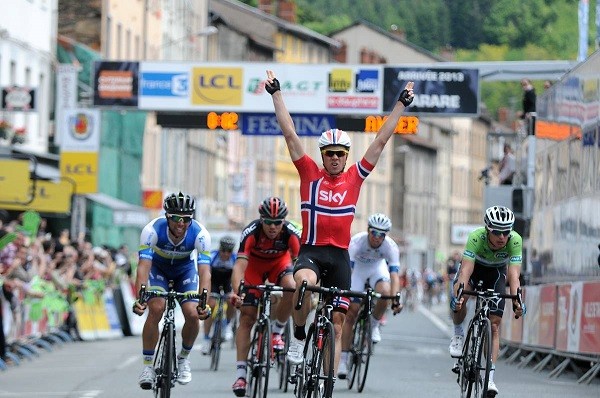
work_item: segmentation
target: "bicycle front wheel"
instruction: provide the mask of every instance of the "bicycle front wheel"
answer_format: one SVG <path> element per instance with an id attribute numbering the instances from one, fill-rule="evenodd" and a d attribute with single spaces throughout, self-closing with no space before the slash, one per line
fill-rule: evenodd
<path id="1" fill-rule="evenodd" d="M 491 332 L 491 324 L 488 318 L 484 318 L 481 323 L 476 360 L 476 373 L 475 382 L 473 385 L 474 390 L 473 397 L 478 398 L 486 398 L 490 372 L 491 368 L 491 353 L 492 349 Z"/>
<path id="2" fill-rule="evenodd" d="M 372 350 L 372 332 L 370 319 L 366 319 L 361 321 L 360 331 L 358 334 L 358 345 L 355 358 L 356 360 L 356 368 L 357 386 L 358 392 L 362 392 L 365 386 Z"/>
<path id="3" fill-rule="evenodd" d="M 308 380 L 310 383 L 308 387 L 313 394 L 308 397 L 319 398 L 329 398 L 332 396 L 333 386 L 335 351 L 335 338 L 333 326 L 332 322 L 326 322 L 326 324 L 312 335 L 312 340 L 306 343 L 310 345 L 313 353 L 310 364 Z"/>
<path id="4" fill-rule="evenodd" d="M 211 340 L 211 360 L 210 369 L 214 371 L 218 370 L 221 349 L 222 339 L 222 335 L 223 315 L 222 308 L 217 309 L 217 315 L 213 322 L 213 334 Z"/>
<path id="5" fill-rule="evenodd" d="M 271 364 L 271 357 L 272 349 L 270 321 L 266 319 L 263 324 L 256 327 L 252 344 L 251 357 L 248 358 L 250 380 L 249 384 L 251 389 L 250 397 L 255 398 L 267 398 L 269 375 Z"/>
<path id="6" fill-rule="evenodd" d="M 170 394 L 173 380 L 173 372 L 175 368 L 174 341 L 175 337 L 174 324 L 167 324 L 161 335 L 155 361 L 155 366 L 156 376 L 154 389 L 155 397 L 166 398 L 170 398 Z"/>
<path id="7" fill-rule="evenodd" d="M 282 337 L 284 341 L 284 350 L 277 353 L 277 365 L 279 372 L 279 389 L 283 390 L 283 392 L 288 392 L 288 382 L 290 375 L 290 367 L 288 362 L 286 359 L 286 354 L 288 350 L 291 336 L 291 322 L 288 320 L 285 325 Z"/>

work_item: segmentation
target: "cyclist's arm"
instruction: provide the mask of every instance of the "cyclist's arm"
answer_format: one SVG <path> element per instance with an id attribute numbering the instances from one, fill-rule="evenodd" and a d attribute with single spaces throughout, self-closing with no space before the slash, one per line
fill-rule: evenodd
<path id="1" fill-rule="evenodd" d="M 473 272 L 474 268 L 474 260 L 468 257 L 464 257 L 458 271 L 457 282 L 453 288 L 454 296 L 456 297 L 458 293 L 458 289 L 461 283 L 467 290 L 469 285 L 469 280 Z"/>
<path id="2" fill-rule="evenodd" d="M 138 254 L 139 258 L 136 274 L 135 293 L 137 295 L 140 290 L 142 284 L 149 286 L 148 280 L 154 254 L 153 248 L 157 241 L 157 235 L 152 224 L 147 224 L 141 232 L 139 250 Z"/>
<path id="3" fill-rule="evenodd" d="M 150 270 L 152 265 L 152 261 L 148 259 L 142 257 L 141 251 L 140 255 L 136 273 L 135 292 L 136 297 L 140 290 L 142 284 L 149 286 L 148 282 Z"/>
<path id="4" fill-rule="evenodd" d="M 295 161 L 303 157 L 305 153 L 302 143 L 296 132 L 293 120 L 284 102 L 281 90 L 277 90 L 272 96 L 272 98 L 275 110 L 276 116 L 286 142 L 292 161 Z M 275 76 L 272 71 L 267 71 L 267 80 L 272 80 Z"/>
<path id="5" fill-rule="evenodd" d="M 237 295 L 239 286 L 242 279 L 244 279 L 244 275 L 248 265 L 248 259 L 245 257 L 238 257 L 235 262 L 232 273 L 231 281 L 232 285 L 233 293 Z"/>
<path id="6" fill-rule="evenodd" d="M 209 264 L 203 263 L 198 263 L 199 286 L 199 292 L 200 294 L 205 288 L 208 294 L 210 294 L 211 286 L 211 268 Z"/>

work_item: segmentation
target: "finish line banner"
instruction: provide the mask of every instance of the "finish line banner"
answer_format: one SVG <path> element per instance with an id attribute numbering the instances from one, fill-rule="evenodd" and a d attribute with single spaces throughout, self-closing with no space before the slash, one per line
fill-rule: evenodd
<path id="1" fill-rule="evenodd" d="M 383 107 L 384 111 L 390 111 L 397 101 L 400 91 L 410 81 L 414 81 L 414 89 L 415 97 L 412 104 L 406 109 L 405 114 L 432 114 L 438 116 L 477 116 L 479 112 L 480 93 L 479 86 L 479 69 L 461 69 L 414 67 L 389 67 L 384 69 L 384 92 Z"/>

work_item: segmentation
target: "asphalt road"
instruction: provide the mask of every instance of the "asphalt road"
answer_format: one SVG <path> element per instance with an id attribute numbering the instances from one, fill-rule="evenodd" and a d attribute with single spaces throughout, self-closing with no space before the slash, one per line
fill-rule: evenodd
<path id="1" fill-rule="evenodd" d="M 108 397 L 150 397 L 153 393 L 139 389 L 136 379 L 141 371 L 141 337 L 130 337 L 113 340 L 71 343 L 55 346 L 52 352 L 42 352 L 40 356 L 0 373 L 0 397 L 66 397 L 77 398 Z M 456 377 L 450 370 L 453 363 L 447 352 L 449 331 L 445 308 L 440 306 L 427 310 L 421 307 L 413 312 L 406 310 L 396 317 L 390 317 L 382 330 L 383 341 L 376 346 L 363 397 L 383 398 L 414 397 L 422 398 L 459 397 L 459 392 Z M 600 398 L 600 379 L 596 378 L 591 385 L 577 385 L 575 375 L 566 373 L 555 379 L 548 379 L 549 370 L 535 373 L 530 367 L 522 369 L 499 360 L 495 379 L 500 391 L 499 397 L 523 397 L 542 396 L 546 398 L 563 398 L 567 397 Z M 209 357 L 202 356 L 198 344 L 191 355 L 193 379 L 187 386 L 177 386 L 172 392 L 172 397 L 234 397 L 230 387 L 235 377 L 233 349 L 226 343 L 218 372 L 209 371 Z M 345 381 L 336 382 L 334 397 L 358 397 L 356 390 L 349 391 Z M 291 391 L 285 394 L 277 390 L 276 381 L 277 373 L 273 372 L 269 397 L 293 397 Z"/>

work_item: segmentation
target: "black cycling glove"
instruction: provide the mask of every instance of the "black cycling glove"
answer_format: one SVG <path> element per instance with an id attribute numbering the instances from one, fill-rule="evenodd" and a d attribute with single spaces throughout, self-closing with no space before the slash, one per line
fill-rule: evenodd
<path id="1" fill-rule="evenodd" d="M 277 78 L 274 78 L 272 83 L 270 85 L 267 81 L 265 84 L 265 88 L 268 93 L 272 95 L 277 91 L 281 90 L 280 89 L 280 84 Z"/>
<path id="2" fill-rule="evenodd" d="M 405 89 L 400 93 L 398 100 L 399 101 L 406 107 L 408 107 L 412 102 L 414 98 L 414 95 L 412 96 L 409 95 L 409 91 Z"/>

